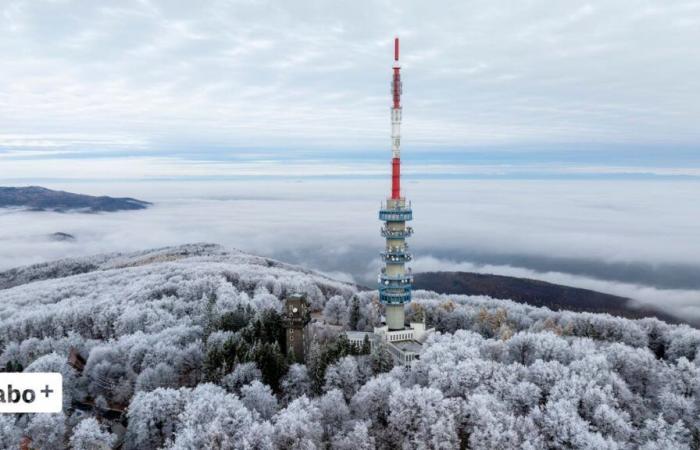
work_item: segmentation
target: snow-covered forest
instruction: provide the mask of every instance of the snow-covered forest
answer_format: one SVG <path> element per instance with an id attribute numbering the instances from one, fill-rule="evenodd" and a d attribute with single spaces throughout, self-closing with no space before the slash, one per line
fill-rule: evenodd
<path id="1" fill-rule="evenodd" d="M 592 449 L 700 449 L 700 331 L 689 327 L 669 325 L 655 319 L 627 320 L 606 315 L 552 311 L 484 297 L 446 296 L 419 290 L 407 310 L 408 318 L 423 318 L 438 331 L 430 337 L 420 360 L 410 367 L 393 367 L 389 356 L 379 347 L 371 351 L 356 348 L 332 331 L 318 334 L 305 365 L 293 364 L 283 355 L 284 331 L 280 314 L 286 294 L 304 292 L 315 312 L 322 312 L 327 321 L 347 329 L 372 330 L 383 314 L 374 293 L 283 263 L 210 245 L 190 245 L 125 255 L 108 255 L 50 263 L 0 273 L 0 366 L 9 371 L 60 371 L 64 377 L 64 410 L 63 414 L 0 415 L 0 448 L 16 448 L 24 435 L 32 439 L 32 446 L 43 449 L 150 448 L 195 449 L 203 448 L 288 449 L 458 448 L 491 449 L 587 448 Z M 72 348 L 86 359 L 81 372 L 67 362 Z"/>

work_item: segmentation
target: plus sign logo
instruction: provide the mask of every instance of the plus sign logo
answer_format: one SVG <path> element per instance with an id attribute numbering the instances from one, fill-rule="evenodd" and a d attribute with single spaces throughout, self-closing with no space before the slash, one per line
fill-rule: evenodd
<path id="1" fill-rule="evenodd" d="M 50 390 L 49 385 L 46 385 L 44 389 L 40 391 L 40 392 L 44 394 L 46 398 L 48 398 L 50 394 L 54 392 L 55 391 L 51 389 Z"/>
<path id="2" fill-rule="evenodd" d="M 62 375 L 58 373 L 0 373 L 0 413 L 56 413 L 62 411 Z"/>

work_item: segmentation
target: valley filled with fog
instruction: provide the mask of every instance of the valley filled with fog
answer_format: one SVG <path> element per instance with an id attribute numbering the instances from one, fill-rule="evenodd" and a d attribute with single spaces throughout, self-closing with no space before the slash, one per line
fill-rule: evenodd
<path id="1" fill-rule="evenodd" d="M 408 180 L 404 186 L 406 196 L 413 201 L 416 234 L 410 245 L 416 257 L 414 271 L 455 270 L 492 273 L 532 278 L 607 292 L 654 305 L 672 313 L 700 317 L 700 265 L 697 261 L 697 250 L 700 246 L 699 210 L 693 207 L 698 186 L 696 181 L 645 180 Z M 74 182 L 46 183 L 45 187 L 95 195 L 129 196 L 156 203 L 148 210 L 98 214 L 83 214 L 0 210 L 0 270 L 62 258 L 118 251 L 129 251 L 194 242 L 210 242 L 303 265 L 344 280 L 372 286 L 379 266 L 378 253 L 383 245 L 376 213 L 388 184 L 384 180 L 307 178 L 293 179 L 252 178 L 235 181 L 176 181 L 104 183 Z M 55 242 L 49 236 L 57 231 L 74 235 L 76 240 Z"/>

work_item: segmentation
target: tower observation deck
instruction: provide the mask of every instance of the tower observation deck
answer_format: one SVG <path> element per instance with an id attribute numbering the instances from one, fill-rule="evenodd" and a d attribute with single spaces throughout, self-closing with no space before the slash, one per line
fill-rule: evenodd
<path id="1" fill-rule="evenodd" d="M 401 100 L 402 88 L 399 59 L 399 41 L 397 37 L 394 42 L 394 60 L 391 86 L 392 104 L 391 111 L 392 175 L 391 196 L 383 203 L 379 212 L 379 219 L 385 223 L 381 230 L 381 234 L 386 240 L 386 248 L 381 254 L 384 264 L 378 278 L 380 302 L 385 305 L 387 325 L 390 331 L 401 330 L 405 329 L 404 304 L 411 302 L 411 292 L 413 279 L 411 271 L 404 265 L 413 259 L 405 240 L 412 235 L 413 229 L 407 226 L 406 222 L 412 220 L 413 216 L 410 202 L 401 196 L 400 181 L 400 128 L 402 115 Z"/>

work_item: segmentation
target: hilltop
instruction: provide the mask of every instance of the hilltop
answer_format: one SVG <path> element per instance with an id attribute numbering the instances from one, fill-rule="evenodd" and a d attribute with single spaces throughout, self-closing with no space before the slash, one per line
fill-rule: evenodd
<path id="1" fill-rule="evenodd" d="M 700 406 L 700 332 L 684 325 L 674 325 L 652 318 L 632 320 L 601 314 L 551 310 L 483 296 L 447 295 L 419 290 L 406 311 L 409 321 L 422 317 L 439 331 L 428 340 L 421 358 L 410 367 L 393 367 L 381 350 L 359 355 L 329 330 L 318 332 L 305 365 L 292 364 L 283 356 L 284 332 L 280 316 L 285 296 L 295 291 L 307 295 L 313 312 L 332 317 L 338 327 L 370 331 L 382 315 L 375 293 L 293 265 L 209 244 L 195 244 L 146 251 L 61 260 L 0 273 L 0 366 L 16 370 L 64 373 L 65 412 L 52 415 L 0 415 L 0 442 L 13 446 L 23 434 L 32 437 L 35 448 L 64 448 L 70 439 L 89 435 L 97 444 L 126 448 L 201 448 L 204 443 L 215 443 L 220 448 L 282 449 L 293 448 L 381 449 L 400 448 L 648 448 L 693 448 L 700 438 L 697 417 Z M 66 363 L 71 350 L 85 358 L 84 366 Z"/>
<path id="2" fill-rule="evenodd" d="M 117 198 L 106 196 L 93 196 L 52 190 L 37 186 L 29 186 L 27 187 L 0 187 L 0 208 L 23 208 L 34 211 L 79 212 L 112 212 L 126 210 L 138 210 L 147 208 L 153 204 L 132 198 Z"/>
<path id="3" fill-rule="evenodd" d="M 679 318 L 655 309 L 638 305 L 631 299 L 604 293 L 531 279 L 489 274 L 466 272 L 426 272 L 414 274 L 414 288 L 429 290 L 444 294 L 483 295 L 500 299 L 507 299 L 520 303 L 526 303 L 533 306 L 542 306 L 555 310 L 563 310 L 611 314 L 632 319 L 654 317 L 669 323 L 686 323 L 698 327 L 700 323 L 688 322 L 683 318 Z"/>

